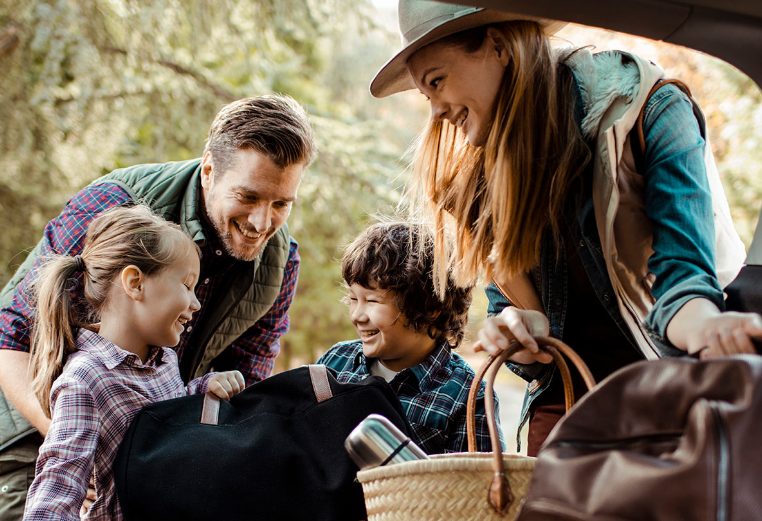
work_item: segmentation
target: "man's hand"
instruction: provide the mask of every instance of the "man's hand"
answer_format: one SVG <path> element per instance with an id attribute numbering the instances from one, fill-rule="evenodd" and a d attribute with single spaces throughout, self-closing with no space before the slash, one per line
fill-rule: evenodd
<path id="1" fill-rule="evenodd" d="M 212 393 L 221 399 L 227 400 L 239 393 L 245 388 L 245 379 L 240 371 L 231 371 L 216 373 L 210 379 L 208 386 L 208 391 Z"/>
<path id="2" fill-rule="evenodd" d="M 530 310 L 521 310 L 514 307 L 507 307 L 498 315 L 485 320 L 478 334 L 478 340 L 474 346 L 475 351 L 485 351 L 494 355 L 509 348 L 511 340 L 516 340 L 526 348 L 512 356 L 509 360 L 523 364 L 528 364 L 536 362 L 549 363 L 553 360 L 552 356 L 548 353 L 541 351 L 533 336 L 549 336 L 549 323 L 547 317 L 538 311 Z"/>
<path id="3" fill-rule="evenodd" d="M 96 498 L 95 483 L 95 478 L 93 474 L 89 482 L 87 491 L 85 499 L 81 507 L 80 512 L 80 519 L 84 519 L 89 511 L 92 505 Z"/>

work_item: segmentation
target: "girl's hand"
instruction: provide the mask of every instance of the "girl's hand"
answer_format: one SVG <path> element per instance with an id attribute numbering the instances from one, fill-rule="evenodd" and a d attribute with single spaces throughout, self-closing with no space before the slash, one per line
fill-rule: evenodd
<path id="1" fill-rule="evenodd" d="M 528 364 L 536 362 L 549 363 L 553 360 L 551 355 L 540 350 L 533 336 L 549 336 L 549 322 L 546 316 L 538 311 L 530 310 L 521 310 L 511 306 L 506 308 L 498 315 L 485 320 L 478 334 L 478 340 L 474 346 L 475 351 L 486 351 L 493 355 L 508 348 L 511 340 L 515 339 L 526 348 L 509 358 L 512 361 L 523 364 Z"/>
<path id="2" fill-rule="evenodd" d="M 245 388 L 245 382 L 244 378 L 240 372 L 236 370 L 217 373 L 211 376 L 208 385 L 208 391 L 212 393 L 219 398 L 226 400 L 239 393 Z"/>
<path id="3" fill-rule="evenodd" d="M 735 354 L 752 354 L 756 353 L 752 340 L 762 340 L 762 318 L 759 314 L 753 313 L 723 312 L 713 317 L 705 319 L 699 326 L 693 335 L 688 336 L 688 353 L 694 353 L 698 352 L 701 359 L 710 359 Z"/>

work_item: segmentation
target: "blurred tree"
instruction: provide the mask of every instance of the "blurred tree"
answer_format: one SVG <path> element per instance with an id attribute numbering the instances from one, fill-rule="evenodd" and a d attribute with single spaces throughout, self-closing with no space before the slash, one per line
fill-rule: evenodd
<path id="1" fill-rule="evenodd" d="M 306 175 L 289 226 L 300 245 L 303 260 L 297 298 L 291 311 L 292 330 L 284 339 L 280 368 L 311 361 L 336 341 L 354 336 L 343 304 L 338 262 L 343 248 L 376 214 L 393 212 L 405 181 L 405 152 L 427 119 L 426 99 L 414 92 L 375 101 L 368 93 L 368 80 L 398 43 L 393 12 L 360 0 L 0 0 L 0 129 L 0 211 L 5 229 L 0 239 L 0 284 L 4 283 L 36 241 L 43 226 L 83 184 L 115 168 L 139 163 L 185 159 L 200 155 L 209 124 L 220 106 L 235 98 L 273 92 L 287 93 L 303 103 L 311 114 L 320 149 L 319 158 Z M 662 63 L 670 76 L 681 77 L 691 85 L 707 113 L 718 158 L 740 231 L 748 242 L 761 197 L 762 110 L 759 89 L 729 67 L 695 53 L 619 35 L 571 27 L 576 43 L 629 49 Z"/>
<path id="2" fill-rule="evenodd" d="M 289 347 L 301 359 L 312 359 L 338 339 L 352 335 L 342 303 L 337 262 L 341 246 L 354 236 L 377 209 L 392 210 L 400 195 L 395 180 L 403 147 L 385 144 L 378 135 L 403 137 L 377 118 L 359 119 L 344 94 L 366 83 L 370 69 L 355 77 L 348 71 L 338 83 L 332 80 L 334 55 L 349 48 L 345 38 L 363 33 L 386 44 L 390 35 L 378 29 L 367 2 L 350 0 L 194 0 L 157 0 L 149 3 L 130 0 L 32 1 L 0 1 L 0 61 L 5 72 L 0 79 L 1 152 L 5 174 L 0 178 L 0 201 L 6 232 L 0 239 L 0 282 L 4 283 L 36 241 L 45 222 L 60 210 L 67 198 L 87 182 L 115 168 L 136 163 L 186 159 L 200 154 L 211 119 L 222 105 L 238 97 L 273 92 L 289 93 L 305 105 L 312 115 L 321 153 L 304 181 L 291 224 L 292 233 L 301 242 L 303 266 L 298 298 L 292 314 L 293 331 L 284 342 L 284 364 L 288 364 Z"/>

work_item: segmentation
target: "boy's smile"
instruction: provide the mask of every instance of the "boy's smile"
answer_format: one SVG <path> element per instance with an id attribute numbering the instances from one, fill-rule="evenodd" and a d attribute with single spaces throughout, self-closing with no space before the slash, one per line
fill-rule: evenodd
<path id="1" fill-rule="evenodd" d="M 355 283 L 349 286 L 348 295 L 351 320 L 358 333 L 363 344 L 363 352 L 366 357 L 378 359 L 389 369 L 399 371 L 420 363 L 431 351 L 435 346 L 435 341 L 424 332 L 419 332 L 409 327 L 397 304 L 394 292 L 378 288 L 367 288 Z"/>

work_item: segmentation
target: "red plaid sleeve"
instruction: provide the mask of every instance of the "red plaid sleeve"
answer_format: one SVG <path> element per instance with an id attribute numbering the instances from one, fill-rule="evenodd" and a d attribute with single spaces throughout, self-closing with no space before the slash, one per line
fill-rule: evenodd
<path id="1" fill-rule="evenodd" d="M 101 213 L 111 208 L 123 205 L 131 200 L 129 194 L 119 186 L 113 183 L 100 183 L 87 187 L 76 194 L 67 204 L 61 213 L 47 224 L 44 230 L 41 251 L 29 273 L 21 280 L 14 291 L 11 302 L 0 310 L 0 348 L 24 351 L 29 351 L 31 320 L 34 311 L 31 284 L 40 266 L 50 254 L 73 255 L 79 254 L 83 248 L 84 238 L 88 227 L 92 220 Z"/>

